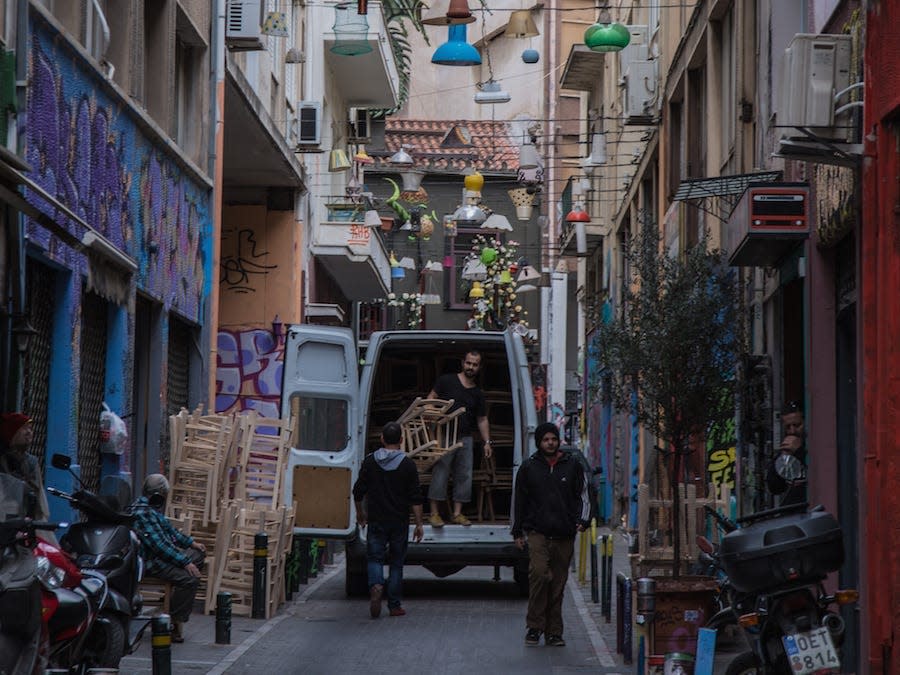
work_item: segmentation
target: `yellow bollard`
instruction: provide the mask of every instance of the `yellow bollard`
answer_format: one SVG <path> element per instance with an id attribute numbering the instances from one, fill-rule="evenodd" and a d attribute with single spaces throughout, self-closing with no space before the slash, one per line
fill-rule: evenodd
<path id="1" fill-rule="evenodd" d="M 588 540 L 586 531 L 579 532 L 579 554 L 578 577 L 579 584 L 583 585 L 586 581 L 586 570 L 587 558 Z"/>

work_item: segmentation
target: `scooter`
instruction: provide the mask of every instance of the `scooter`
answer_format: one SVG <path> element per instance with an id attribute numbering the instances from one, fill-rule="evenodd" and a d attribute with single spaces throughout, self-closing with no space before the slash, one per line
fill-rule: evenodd
<path id="1" fill-rule="evenodd" d="M 844 622 L 840 615 L 829 608 L 834 604 L 847 604 L 857 601 L 858 591 L 850 589 L 827 594 L 822 583 L 828 573 L 839 569 L 844 559 L 842 531 L 836 520 L 820 506 L 808 511 L 805 503 L 762 512 L 738 520 L 741 528 L 724 535 L 719 552 L 721 563 L 734 590 L 733 608 L 751 649 L 738 655 L 729 665 L 725 675 L 737 675 L 793 673 L 799 675 L 839 673 L 841 669 L 840 649 L 844 638 Z"/>
<path id="2" fill-rule="evenodd" d="M 143 562 L 140 556 L 140 540 L 131 528 L 133 518 L 121 510 L 128 505 L 120 501 L 123 497 L 113 500 L 108 496 L 94 494 L 83 488 L 70 495 L 54 488 L 47 488 L 50 494 L 68 501 L 85 516 L 86 520 L 72 525 L 60 541 L 62 548 L 73 557 L 80 570 L 102 574 L 108 585 L 107 597 L 101 608 L 96 635 L 101 644 L 96 648 L 104 653 L 104 661 L 117 663 L 123 655 L 134 653 L 151 618 L 142 615 L 143 604 L 138 585 L 143 577 Z M 52 458 L 53 467 L 71 472 L 71 458 L 56 453 Z"/>
<path id="3" fill-rule="evenodd" d="M 42 619 L 42 587 L 37 575 L 37 560 L 31 550 L 37 543 L 36 529 L 55 530 L 56 524 L 32 521 L 28 518 L 34 511 L 27 506 L 28 489 L 24 482 L 7 474 L 0 474 L 0 675 L 26 675 L 43 673 L 46 667 L 47 636 Z"/>

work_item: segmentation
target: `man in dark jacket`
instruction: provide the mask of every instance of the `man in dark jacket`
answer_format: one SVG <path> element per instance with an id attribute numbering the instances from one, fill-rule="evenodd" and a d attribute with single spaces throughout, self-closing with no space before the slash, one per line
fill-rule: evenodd
<path id="1" fill-rule="evenodd" d="M 805 443 L 805 423 L 803 411 L 799 403 L 792 400 L 784 406 L 781 417 L 783 432 L 783 439 L 779 448 L 779 453 L 769 465 L 766 478 L 770 492 L 774 495 L 781 495 L 779 506 L 807 503 L 807 453 Z"/>
<path id="2" fill-rule="evenodd" d="M 401 449 L 402 428 L 397 422 L 389 422 L 383 427 L 381 437 L 382 447 L 365 458 L 353 489 L 358 526 L 367 527 L 367 567 L 370 592 L 370 613 L 373 619 L 380 616 L 382 596 L 384 589 L 384 566 L 387 561 L 390 566 L 387 588 L 389 616 L 402 616 L 406 613 L 401 605 L 402 577 L 408 542 L 409 526 L 409 511 L 412 507 L 415 520 L 413 538 L 417 543 L 423 539 L 422 498 L 416 465 Z"/>
<path id="3" fill-rule="evenodd" d="M 538 645 L 542 632 L 547 646 L 565 646 L 563 635 L 562 601 L 574 548 L 574 536 L 589 524 L 590 502 L 584 470 L 576 457 L 560 450 L 559 429 L 552 423 L 543 423 L 536 428 L 534 436 L 538 450 L 523 463 L 516 476 L 514 495 L 515 511 L 511 532 L 518 547 L 523 549 L 527 539 L 529 558 L 529 599 L 526 620 L 527 629 L 525 643 L 530 646 Z"/>

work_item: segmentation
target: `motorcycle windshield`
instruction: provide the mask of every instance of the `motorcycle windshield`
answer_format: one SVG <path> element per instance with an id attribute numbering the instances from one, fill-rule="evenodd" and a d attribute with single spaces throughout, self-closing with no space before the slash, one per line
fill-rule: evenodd
<path id="1" fill-rule="evenodd" d="M 28 505 L 30 490 L 25 482 L 9 474 L 0 473 L 0 522 L 30 516 Z"/>

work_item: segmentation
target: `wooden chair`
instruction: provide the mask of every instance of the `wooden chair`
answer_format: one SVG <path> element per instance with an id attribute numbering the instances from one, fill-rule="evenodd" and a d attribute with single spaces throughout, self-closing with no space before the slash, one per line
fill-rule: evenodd
<path id="1" fill-rule="evenodd" d="M 497 468 L 493 454 L 492 457 L 483 457 L 481 467 L 473 477 L 473 485 L 477 486 L 478 491 L 476 504 L 478 521 L 483 520 L 484 510 L 486 504 L 490 521 L 497 520 L 493 500 L 493 492 L 506 491 L 513 491 L 513 475 L 512 468 Z M 479 480 L 474 482 L 476 474 Z"/>
<path id="2" fill-rule="evenodd" d="M 402 443 L 401 447 L 416 464 L 421 476 L 429 472 L 433 464 L 447 453 L 462 446 L 462 442 L 457 440 L 458 418 L 465 412 L 462 408 L 449 412 L 454 400 L 428 399 L 419 397 L 415 399 L 398 420 L 403 430 Z"/>

